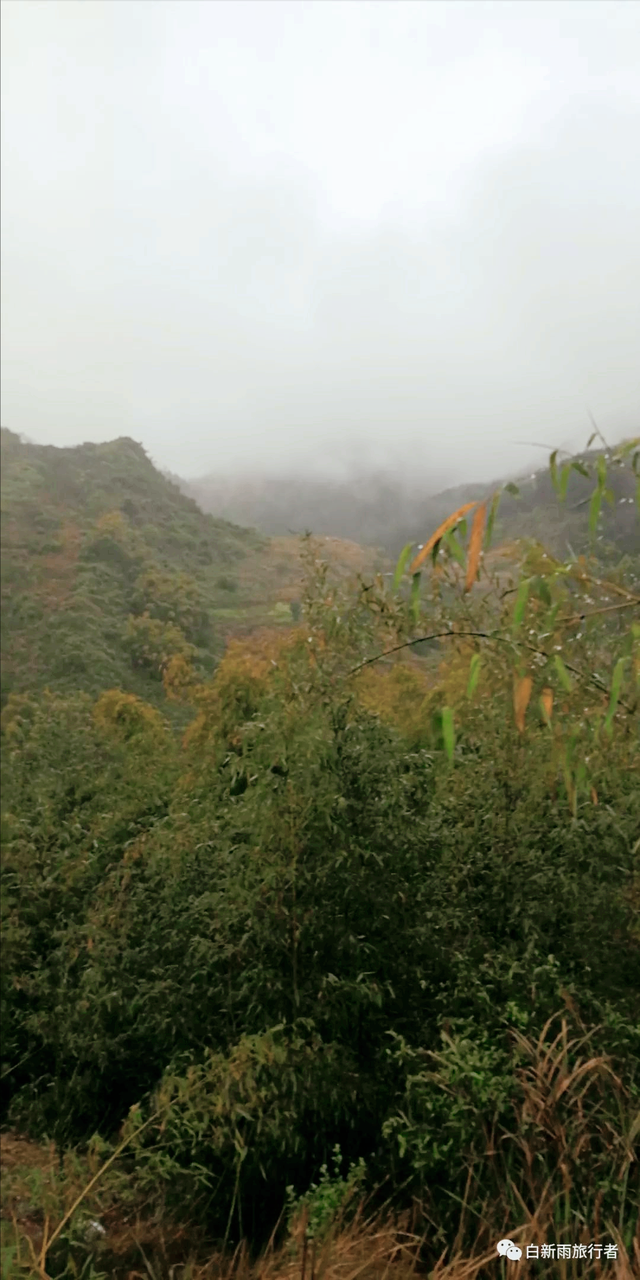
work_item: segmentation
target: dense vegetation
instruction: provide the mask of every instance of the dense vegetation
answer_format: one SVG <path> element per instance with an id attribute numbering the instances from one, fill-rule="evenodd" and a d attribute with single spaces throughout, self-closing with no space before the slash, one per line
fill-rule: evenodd
<path id="1" fill-rule="evenodd" d="M 595 496 L 583 511 L 591 553 L 558 560 L 533 541 L 510 547 L 505 569 L 488 552 L 500 511 L 497 500 L 454 511 L 419 551 L 407 545 L 393 579 L 381 576 L 338 588 L 311 541 L 300 628 L 231 643 L 211 678 L 199 658 L 197 626 L 161 665 L 164 705 L 137 697 L 130 686 L 9 694 L 3 714 L 3 1106 L 6 1122 L 94 1161 L 126 1146 L 103 1175 L 101 1213 L 124 1202 L 217 1241 L 263 1244 L 283 1213 L 305 1205 L 315 1232 L 323 1229 L 323 1208 L 357 1188 L 400 1210 L 413 1203 L 424 1238 L 422 1262 L 466 1254 L 479 1260 L 465 1275 L 481 1274 L 483 1253 L 507 1233 L 529 1241 L 612 1240 L 632 1258 L 639 1204 L 637 1145 L 640 1094 L 640 573 L 633 544 L 603 553 L 601 513 L 617 485 L 636 486 L 637 445 L 576 461 Z M 51 1275 L 71 1274 L 79 1245 L 70 1224 L 43 1256 Z M 550 482 L 566 502 L 571 472 L 552 459 Z M 164 712 L 180 704 L 191 723 L 180 738 Z"/>
<path id="2" fill-rule="evenodd" d="M 140 445 L 128 439 L 67 449 L 33 445 L 2 428 L 2 628 L 3 696 L 31 688 L 81 689 L 93 693 L 115 686 L 154 698 L 164 660 L 178 652 L 211 671 L 213 655 L 223 649 L 211 614 L 216 605 L 227 603 L 239 563 L 265 541 L 258 535 L 202 513 L 195 503 L 155 469 Z"/>

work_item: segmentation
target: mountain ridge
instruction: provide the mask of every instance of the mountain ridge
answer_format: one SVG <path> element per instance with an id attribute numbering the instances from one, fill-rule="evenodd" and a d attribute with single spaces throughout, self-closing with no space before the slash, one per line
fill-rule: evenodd
<path id="1" fill-rule="evenodd" d="M 273 537 L 295 530 L 339 537 L 377 547 L 396 558 L 404 545 L 429 534 L 452 511 L 467 502 L 486 500 L 508 480 L 516 483 L 520 493 L 503 492 L 495 536 L 510 539 L 519 534 L 549 541 L 552 550 L 566 555 L 567 544 L 584 546 L 586 522 L 583 513 L 575 509 L 590 496 L 590 481 L 574 471 L 570 475 L 565 504 L 559 508 L 548 466 L 489 482 L 466 482 L 433 492 L 420 492 L 417 481 L 408 482 L 377 471 L 365 472 L 343 481 L 296 476 L 270 477 L 226 477 L 206 476 L 197 481 L 177 481 L 206 511 L 243 522 Z M 614 500 L 612 507 L 604 503 L 600 533 L 602 540 L 615 542 L 623 553 L 640 551 L 633 515 L 634 486 L 628 471 L 613 471 L 608 481 Z M 586 450 L 575 456 L 578 462 L 591 463 L 607 450 Z"/>
<path id="2" fill-rule="evenodd" d="M 2 624 L 3 696 L 41 684 L 43 671 L 52 687 L 96 689 L 112 686 L 147 694 L 157 684 L 163 651 L 190 653 L 207 669 L 218 646 L 212 627 L 211 610 L 225 595 L 225 576 L 248 554 L 265 546 L 265 537 L 202 512 L 195 501 L 157 471 L 141 445 L 128 438 L 64 449 L 33 444 L 2 428 Z"/>
<path id="3" fill-rule="evenodd" d="M 63 692 L 77 689 L 93 694 L 116 687 L 165 706 L 161 675 L 165 662 L 180 653 L 205 677 L 213 672 L 230 636 L 265 627 L 291 627 L 303 589 L 300 540 L 292 536 L 273 538 L 205 512 L 171 477 L 156 468 L 141 445 L 125 436 L 108 442 L 65 448 L 34 444 L 3 427 L 2 432 L 2 698 L 48 687 Z M 374 572 L 381 565 L 375 551 L 337 539 L 324 539 L 323 550 L 337 573 Z"/>

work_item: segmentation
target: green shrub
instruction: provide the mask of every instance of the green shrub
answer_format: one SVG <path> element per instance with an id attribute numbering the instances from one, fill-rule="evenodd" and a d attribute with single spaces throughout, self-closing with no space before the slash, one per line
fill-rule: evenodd
<path id="1" fill-rule="evenodd" d="M 351 1163 L 346 1177 L 340 1176 L 343 1163 L 340 1145 L 335 1144 L 332 1154 L 332 1174 L 326 1162 L 321 1167 L 318 1183 L 313 1182 L 305 1194 L 296 1197 L 294 1186 L 286 1187 L 287 1225 L 289 1232 L 293 1233 L 297 1221 L 304 1215 L 305 1221 L 305 1235 L 308 1240 L 322 1240 L 330 1229 L 338 1222 L 343 1222 L 348 1209 L 357 1206 L 357 1196 L 365 1187 L 367 1173 L 366 1164 L 362 1158 L 356 1163 Z"/>
<path id="2" fill-rule="evenodd" d="M 594 562 L 561 565 L 535 547 L 523 548 L 512 585 L 482 566 L 477 523 L 467 553 L 450 537 L 425 584 L 420 564 L 393 585 L 380 579 L 337 591 L 321 562 L 313 564 L 302 629 L 231 644 L 212 681 L 190 678 L 191 645 L 175 622 L 145 613 L 129 622 L 131 656 L 156 671 L 171 653 L 194 719 L 181 743 L 147 703 L 113 687 L 96 702 L 87 696 L 10 697 L 3 715 L 4 820 L 2 1004 L 5 1118 L 64 1144 L 131 1137 L 121 1168 L 147 1201 L 225 1241 L 246 1236 L 256 1248 L 271 1233 L 283 1209 L 308 1213 L 307 1229 L 321 1236 L 347 1199 L 384 1182 L 396 1205 L 419 1202 L 435 1249 L 484 1247 L 540 1212 L 576 1240 L 596 1218 L 631 1247 L 639 1194 L 634 1148 L 640 1092 L 639 743 L 637 729 L 640 634 L 625 566 L 605 581 Z M 410 671 L 392 664 L 424 636 L 441 644 Z M 588 592 L 617 597 L 625 608 L 588 604 Z M 337 1146 L 349 1174 L 329 1164 Z M 361 676 L 376 661 L 381 677 Z"/>

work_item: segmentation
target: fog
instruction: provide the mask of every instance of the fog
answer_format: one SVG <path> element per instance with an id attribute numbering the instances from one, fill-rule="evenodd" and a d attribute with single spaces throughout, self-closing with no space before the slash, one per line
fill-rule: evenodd
<path id="1" fill-rule="evenodd" d="M 2 24 L 2 423 L 37 442 L 65 445 L 129 435 L 142 443 L 157 464 L 187 478 L 207 473 L 338 472 L 357 467 L 436 476 L 441 484 L 492 477 L 545 461 L 537 443 L 581 448 L 590 432 L 589 412 L 611 440 L 639 431 L 640 414 L 640 6 L 635 2 L 402 3 L 149 0 L 4 0 Z"/>

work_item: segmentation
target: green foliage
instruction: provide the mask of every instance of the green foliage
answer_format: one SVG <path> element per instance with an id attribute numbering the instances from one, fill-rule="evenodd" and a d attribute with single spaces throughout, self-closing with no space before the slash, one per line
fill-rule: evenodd
<path id="1" fill-rule="evenodd" d="M 125 741 L 144 739 L 153 750 L 161 739 L 166 733 L 166 727 L 159 712 L 131 694 L 126 694 L 119 690 L 106 691 L 97 701 L 93 711 L 94 721 L 111 735 Z"/>
<path id="2" fill-rule="evenodd" d="M 325 1162 L 321 1167 L 318 1183 L 312 1183 L 304 1195 L 296 1197 L 294 1187 L 288 1186 L 286 1190 L 287 1225 L 291 1233 L 297 1220 L 303 1215 L 306 1221 L 305 1234 L 308 1240 L 322 1240 L 337 1221 L 342 1222 L 349 1205 L 353 1206 L 355 1198 L 365 1188 L 367 1171 L 364 1159 L 351 1163 L 346 1177 L 341 1177 L 342 1155 L 338 1142 L 333 1149 L 331 1161 L 333 1172 L 329 1173 L 329 1166 Z"/>
<path id="3" fill-rule="evenodd" d="M 131 693 L 159 699 L 158 668 L 168 655 L 188 652 L 201 674 L 210 672 L 223 646 L 211 627 L 211 617 L 222 593 L 230 590 L 228 571 L 263 545 L 258 535 L 203 514 L 192 500 L 156 471 L 140 446 L 127 438 L 102 445 L 87 444 L 75 449 L 57 449 L 24 443 L 15 434 L 2 429 L 2 612 L 3 700 L 12 692 L 40 691 L 45 685 L 65 693 L 81 689 L 91 694 L 119 686 Z"/>
<path id="4" fill-rule="evenodd" d="M 453 713 L 451 707 L 444 707 L 442 711 L 442 733 L 445 750 L 449 763 L 453 763 L 455 747 L 455 737 Z"/>
<path id="5" fill-rule="evenodd" d="M 604 567 L 592 557 L 562 562 L 530 544 L 505 566 L 479 562 L 479 589 L 466 590 L 462 529 L 411 581 L 377 579 L 338 589 L 311 542 L 302 626 L 286 636 L 271 632 L 230 644 L 213 677 L 193 676 L 190 647 L 202 622 L 200 582 L 177 568 L 140 568 L 127 516 L 101 524 L 99 541 L 111 574 L 118 546 L 129 558 L 116 572 L 131 583 L 129 636 L 138 660 L 164 671 L 165 688 L 188 701 L 192 722 L 180 743 L 158 710 L 129 690 L 9 695 L 3 716 L 3 1103 L 5 1120 L 66 1145 L 99 1139 L 115 1152 L 118 1133 L 129 1140 L 119 1166 L 133 1195 L 224 1240 L 268 1238 L 283 1211 L 308 1214 L 305 1230 L 320 1238 L 354 1195 L 384 1182 L 398 1204 L 419 1198 L 437 1255 L 457 1237 L 471 1247 L 477 1226 L 459 1217 L 464 1202 L 494 1243 L 504 1224 L 527 1222 L 544 1196 L 566 1230 L 576 1232 L 600 1212 L 630 1246 L 638 1191 L 632 1137 L 640 1093 L 639 789 L 638 686 L 640 655 L 634 563 Z M 426 639 L 425 656 L 407 658 Z"/>
<path id="6" fill-rule="evenodd" d="M 471 1161 L 481 1160 L 486 1150 L 486 1125 L 509 1119 L 513 1114 L 516 1091 L 514 1064 L 501 1041 L 470 1020 L 453 1036 L 443 1030 L 441 1049 L 428 1054 L 412 1048 L 396 1033 L 392 1034 L 393 1048 L 388 1051 L 406 1079 L 401 1111 L 384 1122 L 385 1137 L 396 1143 L 400 1160 L 405 1159 L 420 1179 L 423 1194 L 430 1183 L 446 1175 L 448 1167 L 463 1149 Z"/>
<path id="7" fill-rule="evenodd" d="M 169 574 L 160 572 L 156 569 L 147 569 L 136 581 L 131 607 L 136 616 L 146 616 L 163 623 L 179 628 L 189 643 L 204 648 L 210 641 L 210 622 L 204 603 L 202 592 L 194 578 L 184 573 Z"/>
<path id="8" fill-rule="evenodd" d="M 187 662 L 192 661 L 196 654 L 195 647 L 189 643 L 181 628 L 173 622 L 164 622 L 146 612 L 139 617 L 130 617 L 123 632 L 123 645 L 134 667 L 142 668 L 160 679 L 163 669 L 170 659 L 177 656 L 184 658 Z"/>

